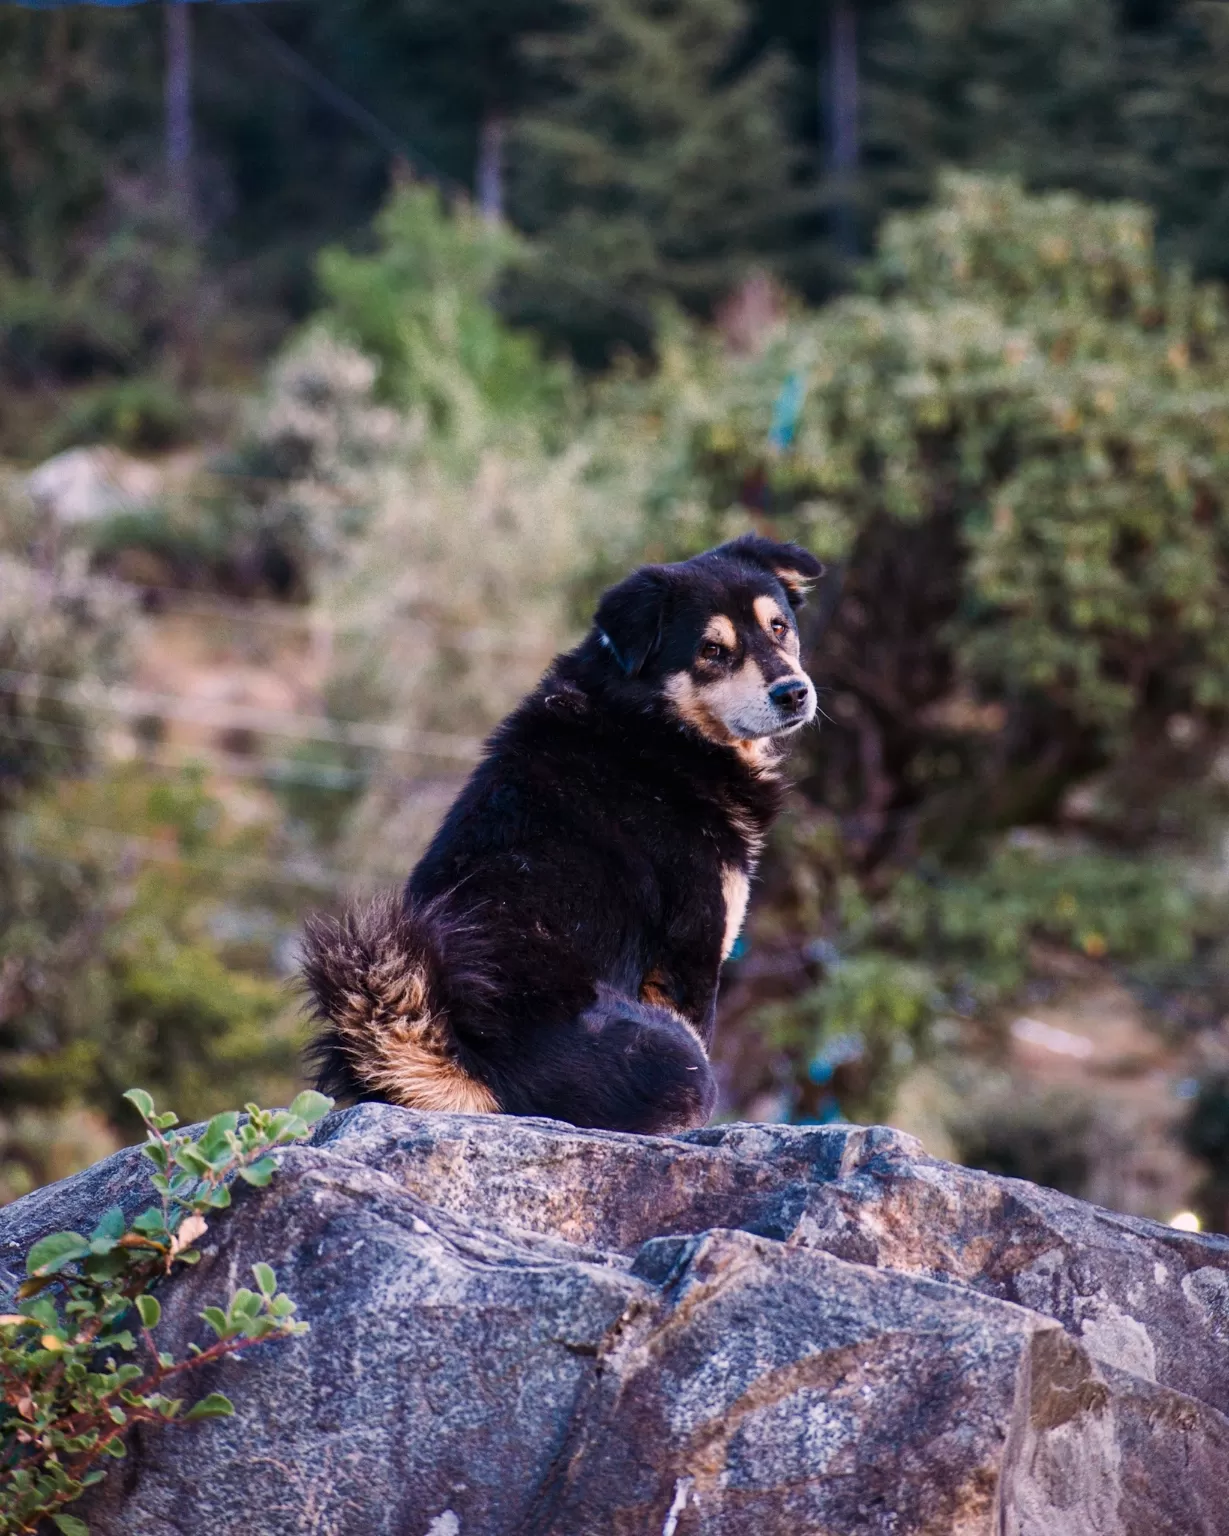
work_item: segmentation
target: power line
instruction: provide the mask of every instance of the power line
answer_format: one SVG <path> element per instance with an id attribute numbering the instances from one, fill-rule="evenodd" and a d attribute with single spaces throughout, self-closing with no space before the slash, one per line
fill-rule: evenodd
<path id="1" fill-rule="evenodd" d="M 238 623 L 263 624 L 310 634 L 315 632 L 330 638 L 378 638 L 378 632 L 366 625 L 341 621 L 317 608 L 262 600 L 242 601 L 173 586 L 92 575 L 82 579 L 76 587 L 135 604 L 147 593 L 182 613 Z M 448 628 L 448 649 L 485 653 L 495 651 L 537 661 L 544 668 L 559 647 L 554 641 L 547 646 L 522 644 L 500 629 L 472 625 L 462 629 Z M 51 573 L 40 569 L 23 573 L 50 595 L 61 593 L 62 583 Z M 431 635 L 450 620 L 424 616 L 404 619 L 406 626 Z"/>
<path id="2" fill-rule="evenodd" d="M 242 5 L 232 7 L 231 14 L 284 67 L 341 114 L 380 143 L 382 147 L 414 168 L 428 181 L 468 202 L 471 198 L 470 188 L 429 162 L 419 150 L 410 148 L 397 132 L 319 70 Z M 630 298 L 602 279 L 568 268 L 550 258 L 540 247 L 528 246 L 535 263 L 552 279 L 602 300 L 604 304 L 652 332 L 656 327 L 656 317 L 648 307 Z"/>
<path id="3" fill-rule="evenodd" d="M 402 879 L 403 870 L 390 870 L 386 875 L 370 874 L 351 875 L 313 862 L 290 859 L 282 862 L 213 849 L 203 854 L 169 848 L 160 840 L 105 827 L 60 813 L 56 818 L 57 826 L 89 832 L 94 842 L 124 850 L 137 850 L 164 861 L 222 865 L 232 872 L 260 878 L 292 888 L 306 885 L 346 892 L 356 885 L 372 886 Z M 52 731 L 15 728 L 7 723 L 0 723 L 0 738 L 51 740 L 81 757 L 90 755 L 83 745 Z M 144 756 L 134 761 L 142 768 L 166 777 L 179 776 L 201 761 L 191 753 L 180 759 Z M 211 754 L 212 761 L 204 765 L 229 773 L 260 775 L 261 767 L 241 759 L 234 762 L 227 755 Z M 36 826 L 34 819 L 27 815 L 16 818 L 17 825 Z M 286 768 L 311 767 L 287 763 Z"/>
<path id="4" fill-rule="evenodd" d="M 383 883 L 385 878 L 377 875 L 353 875 L 325 866 L 266 859 L 250 855 L 237 855 L 214 849 L 204 853 L 192 853 L 154 838 L 122 832 L 117 829 L 63 816 L 57 823 L 73 833 L 78 842 L 119 853 L 138 853 L 150 862 L 185 864 L 202 868 L 225 868 L 228 872 L 292 888 L 311 887 L 345 893 L 359 886 L 374 887 Z M 28 818 L 18 818 L 19 831 L 24 820 L 27 833 L 35 824 Z"/>
<path id="5" fill-rule="evenodd" d="M 243 6 L 235 6 L 230 13 L 284 68 L 313 90 L 336 111 L 367 133 L 393 155 L 403 160 L 422 177 L 456 193 L 468 196 L 468 189 L 433 165 L 416 149 L 411 149 L 400 136 L 365 106 L 331 80 Z"/>
<path id="6" fill-rule="evenodd" d="M 340 790 L 371 782 L 373 775 L 362 770 L 324 764 L 314 764 L 283 758 L 255 761 L 239 754 L 218 752 L 208 748 L 185 748 L 181 753 L 171 754 L 158 747 L 143 748 L 136 757 L 127 760 L 146 768 L 179 774 L 197 765 L 231 777 L 264 778 L 276 783 L 300 783 L 322 788 Z M 0 719 L 0 739 L 40 742 L 85 757 L 91 756 L 90 749 L 79 739 L 39 721 L 25 721 L 20 726 Z"/>
<path id="7" fill-rule="evenodd" d="M 203 700 L 186 700 L 182 696 L 120 686 L 109 686 L 85 681 L 70 683 L 36 672 L 0 669 L 0 689 L 22 691 L 70 705 L 135 718 L 159 716 L 221 729 L 249 730 L 297 739 L 472 763 L 484 746 L 480 738 L 428 731 L 409 731 L 397 726 L 366 723 L 341 723 L 324 716 Z"/>

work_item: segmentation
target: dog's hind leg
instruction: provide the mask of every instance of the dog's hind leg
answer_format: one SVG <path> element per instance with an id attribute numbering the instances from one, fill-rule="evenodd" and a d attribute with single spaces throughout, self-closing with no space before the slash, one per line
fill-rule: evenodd
<path id="1" fill-rule="evenodd" d="M 716 1102 L 716 1084 L 703 1046 L 692 1027 L 671 1009 L 646 1004 L 602 985 L 592 1006 L 566 1026 L 535 1037 L 532 1055 L 501 1083 L 500 1097 L 506 1112 L 562 1119 L 578 1126 L 651 1134 L 668 1134 L 706 1124 Z"/>

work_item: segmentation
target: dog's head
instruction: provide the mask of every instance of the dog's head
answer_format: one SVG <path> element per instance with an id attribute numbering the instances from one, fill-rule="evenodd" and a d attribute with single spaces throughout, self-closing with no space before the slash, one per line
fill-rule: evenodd
<path id="1" fill-rule="evenodd" d="M 748 535 L 682 563 L 641 568 L 605 594 L 594 617 L 599 636 L 625 679 L 660 699 L 678 719 L 711 741 L 735 747 L 789 734 L 814 719 L 816 690 L 801 669 L 799 637 L 795 614 L 809 586 L 823 574 L 823 565 L 803 548 Z"/>

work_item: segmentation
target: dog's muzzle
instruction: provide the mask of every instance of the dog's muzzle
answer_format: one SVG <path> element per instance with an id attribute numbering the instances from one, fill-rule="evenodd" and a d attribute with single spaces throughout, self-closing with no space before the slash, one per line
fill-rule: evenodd
<path id="1" fill-rule="evenodd" d="M 814 688 L 809 679 L 799 676 L 784 679 L 768 689 L 768 697 L 780 722 L 779 730 L 792 730 L 813 720 L 817 702 Z"/>

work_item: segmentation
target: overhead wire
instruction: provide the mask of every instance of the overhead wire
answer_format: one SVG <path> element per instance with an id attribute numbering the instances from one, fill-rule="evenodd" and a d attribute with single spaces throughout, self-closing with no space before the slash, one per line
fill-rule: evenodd
<path id="1" fill-rule="evenodd" d="M 423 179 L 458 198 L 470 201 L 471 189 L 430 162 L 419 149 L 411 147 L 402 136 L 323 73 L 257 17 L 252 15 L 248 6 L 227 7 L 230 15 L 281 64 L 337 111 L 403 161 Z M 603 303 L 652 332 L 657 325 L 653 310 L 599 278 L 570 269 L 551 259 L 541 248 L 527 242 L 532 259 L 550 278 L 601 299 Z"/>
<path id="2" fill-rule="evenodd" d="M 341 790 L 371 782 L 373 773 L 326 764 L 316 764 L 287 759 L 253 759 L 237 753 L 224 753 L 205 747 L 188 746 L 173 754 L 160 747 L 143 745 L 132 758 L 125 760 L 146 768 L 178 774 L 199 766 L 230 777 L 267 779 L 275 783 L 300 783 L 320 788 Z M 0 719 L 0 738 L 43 743 L 66 751 L 90 755 L 90 750 L 79 738 L 53 728 L 40 721 L 25 721 L 20 724 Z"/>
<path id="3" fill-rule="evenodd" d="M 246 730 L 304 740 L 472 763 L 484 746 L 480 738 L 430 731 L 413 731 L 387 724 L 335 721 L 331 717 L 271 709 L 260 706 L 205 700 L 189 700 L 179 695 L 85 681 L 70 683 L 39 672 L 0 668 L 0 689 L 20 690 L 59 702 L 136 719 L 159 716 L 226 730 Z"/>
<path id="4" fill-rule="evenodd" d="M 281 861 L 214 848 L 203 850 L 188 850 L 145 835 L 100 825 L 61 811 L 55 817 L 56 828 L 68 831 L 78 843 L 77 832 L 89 833 L 84 842 L 140 854 L 165 862 L 180 862 L 198 866 L 223 868 L 230 874 L 257 878 L 292 888 L 311 886 L 340 891 L 379 883 L 382 878 L 400 879 L 400 872 L 393 871 L 387 876 L 346 873 L 313 860 L 293 856 Z M 159 774 L 179 776 L 197 763 L 191 757 L 179 763 L 155 760 L 142 756 L 138 765 Z M 44 739 L 52 733 L 22 730 L 7 722 L 0 722 L 0 739 Z M 89 757 L 89 750 L 81 742 L 63 738 L 60 745 L 84 759 Z M 27 812 L 14 818 L 18 828 L 36 826 L 35 820 Z"/>
<path id="5" fill-rule="evenodd" d="M 130 833 L 77 818 L 62 817 L 58 824 L 71 832 L 79 843 L 124 854 L 136 853 L 153 862 L 184 864 L 205 869 L 224 869 L 229 873 L 292 888 L 317 888 L 341 893 L 382 884 L 386 878 L 377 874 L 349 873 L 326 866 L 290 859 L 279 861 L 217 849 L 186 851 L 180 846 L 141 834 Z"/>

